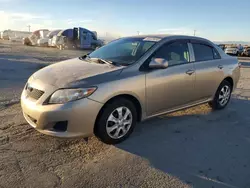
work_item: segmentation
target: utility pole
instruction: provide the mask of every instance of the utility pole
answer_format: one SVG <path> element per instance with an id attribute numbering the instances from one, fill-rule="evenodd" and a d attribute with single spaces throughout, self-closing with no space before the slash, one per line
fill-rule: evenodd
<path id="1" fill-rule="evenodd" d="M 140 33 L 140 31 L 137 31 L 138 36 Z"/>
<path id="2" fill-rule="evenodd" d="M 30 33 L 30 31 L 31 26 L 30 25 L 26 26 L 28 27 Z"/>
<path id="3" fill-rule="evenodd" d="M 194 36 L 196 36 L 196 30 L 194 30 Z"/>

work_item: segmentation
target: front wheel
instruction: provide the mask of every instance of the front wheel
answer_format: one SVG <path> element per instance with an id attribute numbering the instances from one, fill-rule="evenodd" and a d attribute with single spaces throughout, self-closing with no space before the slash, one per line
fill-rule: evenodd
<path id="1" fill-rule="evenodd" d="M 102 141 L 107 144 L 116 144 L 121 142 L 128 138 L 131 133 L 132 133 L 137 121 L 137 116 L 136 109 L 134 105 L 131 101 L 124 98 L 120 98 L 118 99 L 113 101 L 105 106 L 96 122 L 95 129 L 95 135 Z"/>
<path id="2" fill-rule="evenodd" d="M 232 86 L 228 81 L 224 80 L 220 85 L 216 92 L 215 96 L 213 100 L 214 101 L 209 102 L 209 104 L 212 108 L 212 109 L 216 110 L 225 108 L 230 100 L 232 90 Z"/>

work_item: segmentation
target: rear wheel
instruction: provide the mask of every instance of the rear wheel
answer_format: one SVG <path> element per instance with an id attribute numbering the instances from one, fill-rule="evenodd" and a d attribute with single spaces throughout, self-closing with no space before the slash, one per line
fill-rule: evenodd
<path id="1" fill-rule="evenodd" d="M 216 110 L 225 108 L 230 100 L 232 90 L 232 86 L 228 81 L 224 80 L 220 85 L 219 88 L 218 88 L 214 98 L 213 101 L 209 102 L 209 104 L 212 108 L 212 109 Z"/>
<path id="2" fill-rule="evenodd" d="M 116 144 L 121 142 L 128 138 L 131 133 L 132 133 L 134 128 L 136 124 L 137 118 L 136 108 L 132 102 L 124 98 L 121 98 L 118 100 L 113 101 L 105 106 L 100 115 L 96 123 L 95 128 L 95 135 L 102 141 L 107 144 Z"/>

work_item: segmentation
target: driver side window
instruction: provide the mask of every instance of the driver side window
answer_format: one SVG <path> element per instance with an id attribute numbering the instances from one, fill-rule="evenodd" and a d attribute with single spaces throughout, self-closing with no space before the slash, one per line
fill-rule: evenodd
<path id="1" fill-rule="evenodd" d="M 168 61 L 170 67 L 171 66 L 177 65 L 181 64 L 188 63 L 190 62 L 190 59 L 188 47 L 187 43 L 183 42 L 178 42 L 179 41 L 170 44 L 166 44 L 159 48 L 156 52 L 154 56 L 154 58 L 162 58 Z"/>

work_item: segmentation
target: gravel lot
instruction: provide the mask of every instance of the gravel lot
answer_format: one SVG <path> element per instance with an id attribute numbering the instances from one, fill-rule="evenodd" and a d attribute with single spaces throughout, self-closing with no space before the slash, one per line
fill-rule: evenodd
<path id="1" fill-rule="evenodd" d="M 250 60 L 246 58 L 241 58 L 243 65 L 241 78 L 230 104 L 225 110 L 213 112 L 207 105 L 203 105 L 152 119 L 138 125 L 135 131 L 129 139 L 123 143 L 115 146 L 109 146 L 102 143 L 93 136 L 87 143 L 82 139 L 66 140 L 43 135 L 37 132 L 26 123 L 22 115 L 19 100 L 22 89 L 28 77 L 35 71 L 51 63 L 82 55 L 85 51 L 60 51 L 56 49 L 33 47 L 25 47 L 19 44 L 11 44 L 5 41 L 0 41 L 0 188 L 4 187 L 34 187 L 38 188 L 43 187 L 126 187 L 229 187 L 250 187 L 250 118 L 249 114 L 250 100 Z"/>

